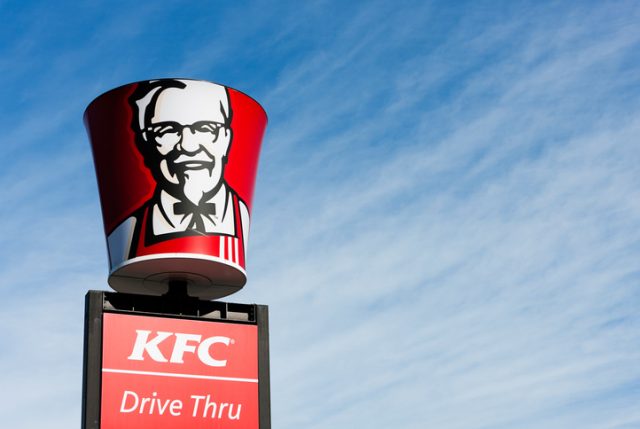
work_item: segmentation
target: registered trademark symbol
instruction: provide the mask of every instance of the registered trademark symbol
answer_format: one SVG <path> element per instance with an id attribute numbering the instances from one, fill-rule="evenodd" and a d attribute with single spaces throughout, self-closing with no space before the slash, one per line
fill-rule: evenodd
<path id="1" fill-rule="evenodd" d="M 230 344 L 233 344 L 231 345 L 235 344 L 235 340 L 233 339 L 231 339 L 230 342 Z"/>

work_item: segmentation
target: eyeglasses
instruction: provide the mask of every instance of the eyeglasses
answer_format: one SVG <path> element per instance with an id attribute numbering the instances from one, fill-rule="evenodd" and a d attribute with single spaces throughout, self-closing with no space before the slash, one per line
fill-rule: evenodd
<path id="1" fill-rule="evenodd" d="M 212 142 L 216 142 L 219 136 L 220 130 L 227 127 L 224 124 L 210 121 L 199 121 L 189 125 L 183 125 L 176 122 L 167 121 L 154 124 L 144 130 L 160 145 L 176 145 L 182 141 L 184 130 L 188 129 L 193 133 L 201 136 Z"/>

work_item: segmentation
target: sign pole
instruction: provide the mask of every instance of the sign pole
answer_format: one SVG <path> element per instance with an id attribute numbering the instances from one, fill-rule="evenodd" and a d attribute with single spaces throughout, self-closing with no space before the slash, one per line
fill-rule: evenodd
<path id="1" fill-rule="evenodd" d="M 103 292 L 95 291 L 90 291 L 86 294 L 85 301 L 84 351 L 83 372 L 82 422 L 82 429 L 98 429 L 100 426 L 100 384 L 102 348 L 102 324 Z"/>

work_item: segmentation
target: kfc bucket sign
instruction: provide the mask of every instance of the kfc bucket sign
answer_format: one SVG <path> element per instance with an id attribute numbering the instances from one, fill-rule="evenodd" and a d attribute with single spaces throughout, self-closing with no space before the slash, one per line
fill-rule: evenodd
<path id="1" fill-rule="evenodd" d="M 206 81 L 178 79 L 164 79 L 134 83 L 117 88 L 97 97 L 86 110 L 84 119 L 92 146 L 100 196 L 110 264 L 109 284 L 117 291 L 157 295 L 165 293 L 171 280 L 186 283 L 189 295 L 209 299 L 225 296 L 240 289 L 246 282 L 246 257 L 252 200 L 260 147 L 267 121 L 266 113 L 255 100 L 236 90 Z"/>

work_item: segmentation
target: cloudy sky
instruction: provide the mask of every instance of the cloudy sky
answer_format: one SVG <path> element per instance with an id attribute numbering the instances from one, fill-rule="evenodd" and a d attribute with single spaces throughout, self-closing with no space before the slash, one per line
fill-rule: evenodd
<path id="1" fill-rule="evenodd" d="M 273 428 L 640 428 L 640 4 L 634 1 L 532 2 L 368 1 L 106 1 L 64 2 L 0 0 L 0 119 L 2 152 L 0 174 L 0 420 L 2 427 L 66 429 L 80 425 L 84 293 L 90 289 L 108 289 L 106 250 L 91 152 L 81 118 L 86 105 L 100 93 L 125 83 L 159 77 L 188 77 L 211 80 L 242 90 L 260 101 L 270 115 L 256 185 L 246 288 L 227 300 L 270 305 Z"/>

